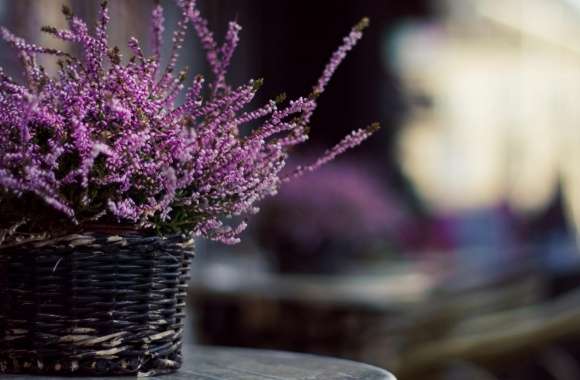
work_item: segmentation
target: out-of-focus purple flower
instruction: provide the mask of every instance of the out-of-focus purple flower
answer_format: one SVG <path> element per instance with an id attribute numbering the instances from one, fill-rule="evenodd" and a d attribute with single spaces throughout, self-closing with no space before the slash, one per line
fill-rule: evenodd
<path id="1" fill-rule="evenodd" d="M 375 239 L 387 239 L 398 230 L 405 218 L 405 214 L 394 198 L 376 177 L 355 162 L 336 162 L 323 167 L 314 175 L 306 175 L 295 180 L 282 188 L 277 197 L 267 202 L 263 208 L 265 212 L 260 218 L 260 223 L 266 232 L 292 240 L 297 246 L 307 249 L 319 246 L 324 240 L 347 241 L 371 241 Z"/>
<path id="2" fill-rule="evenodd" d="M 2 28 L 1 33 L 4 40 L 19 52 L 25 72 L 26 84 L 17 84 L 0 70 L 0 210 L 10 209 L 11 199 L 35 198 L 78 225 L 88 222 L 134 223 L 144 228 L 151 227 L 195 234 L 228 243 L 236 243 L 246 222 L 233 226 L 224 225 L 224 219 L 234 216 L 244 217 L 257 211 L 256 202 L 277 192 L 282 182 L 280 172 L 286 164 L 289 148 L 307 140 L 307 124 L 316 106 L 316 99 L 346 54 L 361 37 L 366 20 L 355 26 L 331 59 L 310 96 L 287 102 L 272 101 L 254 111 L 241 112 L 254 98 L 262 81 L 255 79 L 234 88 L 226 82 L 227 68 L 238 43 L 241 27 L 234 22 L 230 23 L 223 45 L 218 44 L 196 6 L 196 0 L 176 0 L 182 10 L 182 17 L 173 33 L 171 54 L 165 67 L 161 67 L 162 36 L 164 31 L 163 9 L 156 5 L 152 17 L 152 56 L 147 56 L 136 37 L 129 40 L 129 48 L 133 55 L 125 62 L 117 47 L 108 47 L 107 32 L 109 20 L 107 2 L 103 1 L 95 32 L 91 33 L 86 23 L 64 8 L 69 27 L 64 30 L 44 26 L 43 31 L 59 39 L 79 44 L 82 52 L 80 57 L 28 43 Z M 175 70 L 188 25 L 192 25 L 200 39 L 215 78 L 205 90 L 203 77 L 196 76 L 183 104 L 176 104 L 176 98 L 184 88 L 186 73 Z M 373 127 L 353 132 L 314 163 L 291 171 L 287 181 L 313 170 L 366 139 L 375 131 Z M 60 69 L 55 77 L 48 77 L 36 60 L 36 54 L 49 54 L 58 57 Z M 238 132 L 243 125 L 261 119 L 261 125 L 247 137 Z"/>

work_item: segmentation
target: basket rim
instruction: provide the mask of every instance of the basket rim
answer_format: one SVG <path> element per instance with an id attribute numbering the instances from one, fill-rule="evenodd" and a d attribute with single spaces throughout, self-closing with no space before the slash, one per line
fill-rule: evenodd
<path id="1" fill-rule="evenodd" d="M 147 230 L 138 229 L 127 225 L 94 224 L 87 228 L 83 228 L 74 232 L 70 232 L 60 235 L 2 245 L 0 245 L 0 255 L 10 249 L 25 249 L 32 248 L 37 249 L 48 246 L 67 247 L 72 248 L 99 242 L 111 244 L 118 243 L 116 244 L 130 245 L 135 244 L 147 239 L 177 244 L 182 248 L 187 249 L 193 248 L 195 239 L 187 234 L 179 233 L 163 235 L 154 233 Z"/>

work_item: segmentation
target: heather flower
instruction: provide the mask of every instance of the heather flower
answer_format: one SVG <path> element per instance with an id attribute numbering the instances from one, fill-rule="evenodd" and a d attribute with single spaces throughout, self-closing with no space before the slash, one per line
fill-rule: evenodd
<path id="1" fill-rule="evenodd" d="M 18 52 L 24 68 L 26 84 L 18 84 L 0 70 L 0 223 L 2 235 L 16 225 L 23 231 L 48 231 L 56 221 L 70 229 L 86 227 L 89 223 L 131 224 L 143 229 L 155 228 L 163 233 L 186 233 L 234 244 L 245 227 L 245 218 L 258 211 L 256 206 L 259 201 L 276 193 L 282 183 L 317 168 L 370 136 L 376 126 L 353 132 L 314 163 L 283 174 L 290 148 L 307 140 L 307 125 L 316 107 L 316 100 L 347 53 L 361 37 L 366 20 L 355 26 L 331 59 L 311 95 L 286 102 L 277 98 L 252 111 L 244 111 L 258 91 L 262 80 L 251 80 L 235 87 L 226 82 L 227 70 L 238 43 L 241 26 L 230 22 L 223 44 L 218 44 L 193 0 L 176 0 L 183 13 L 172 36 L 171 54 L 165 67 L 160 66 L 164 25 L 163 8 L 158 4 L 152 12 L 150 57 L 136 38 L 131 38 L 128 46 L 133 55 L 126 61 L 118 48 L 107 45 L 109 17 L 107 2 L 103 1 L 94 33 L 65 6 L 63 12 L 68 21 L 68 29 L 42 27 L 43 31 L 59 39 L 77 44 L 82 52 L 78 57 L 27 42 L 2 28 L 1 37 Z M 176 65 L 190 25 L 201 41 L 214 77 L 207 85 L 204 77 L 196 76 L 186 89 L 186 72 L 177 70 Z M 59 69 L 55 77 L 49 77 L 35 59 L 38 54 L 52 55 L 58 59 Z M 239 134 L 240 128 L 252 121 L 260 124 L 248 135 Z M 182 91 L 186 92 L 185 101 L 180 104 L 175 100 Z"/>
<path id="2" fill-rule="evenodd" d="M 399 232 L 407 220 L 405 211 L 386 187 L 371 171 L 365 169 L 366 165 L 361 161 L 341 161 L 331 163 L 323 167 L 315 174 L 308 174 L 283 186 L 276 197 L 263 202 L 261 214 L 256 218 L 256 237 L 261 246 L 269 251 L 268 258 L 272 268 L 280 272 L 295 273 L 334 273 L 352 269 L 356 264 L 375 257 L 383 257 L 391 248 L 398 246 Z"/>
<path id="3" fill-rule="evenodd" d="M 303 251 L 311 251 L 326 241 L 370 241 L 394 235 L 405 219 L 405 213 L 397 204 L 396 199 L 386 190 L 384 185 L 369 171 L 363 169 L 359 162 L 335 162 L 324 167 L 314 175 L 306 175 L 282 187 L 278 195 L 273 199 L 266 201 L 263 207 L 264 212 L 257 220 L 265 239 L 270 238 L 276 240 L 290 240 Z"/>

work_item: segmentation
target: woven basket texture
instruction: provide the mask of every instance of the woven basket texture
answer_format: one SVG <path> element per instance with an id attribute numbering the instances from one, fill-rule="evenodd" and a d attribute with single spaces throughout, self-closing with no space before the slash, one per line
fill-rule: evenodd
<path id="1" fill-rule="evenodd" d="M 24 373 L 73 375 L 133 375 L 148 376 L 173 372 L 181 366 L 182 360 L 181 350 L 185 312 L 185 303 L 190 263 L 193 256 L 193 243 L 176 236 L 167 238 L 129 234 L 86 233 L 48 241 L 4 248 L 0 250 L 0 373 Z"/>

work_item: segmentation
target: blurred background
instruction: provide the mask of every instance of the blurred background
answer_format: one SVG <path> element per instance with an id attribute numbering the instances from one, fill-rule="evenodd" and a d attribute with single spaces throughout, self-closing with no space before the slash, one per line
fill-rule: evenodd
<path id="1" fill-rule="evenodd" d="M 401 379 L 580 379 L 580 271 L 578 247 L 580 220 L 580 104 L 580 0 L 338 0 L 331 2 L 296 0 L 200 0 L 202 9 L 217 37 L 221 40 L 229 20 L 236 19 L 243 27 L 241 45 L 233 60 L 229 83 L 240 84 L 251 78 L 265 78 L 260 100 L 265 101 L 285 91 L 291 99 L 308 93 L 340 40 L 361 17 L 370 16 L 371 25 L 362 41 L 342 65 L 322 98 L 312 123 L 312 140 L 296 153 L 292 165 L 308 162 L 351 130 L 378 120 L 384 127 L 371 140 L 317 172 L 283 188 L 277 198 L 264 202 L 240 245 L 229 247 L 200 241 L 190 291 L 190 340 L 196 343 L 299 351 L 349 358 L 389 368 Z M 97 0 L 0 0 L 0 23 L 32 40 L 74 52 L 74 47 L 60 44 L 40 32 L 41 25 L 65 26 L 59 7 L 66 2 L 81 17 L 95 20 Z M 141 0 L 112 0 L 110 39 L 123 48 L 131 34 L 146 39 L 152 2 Z M 181 60 L 195 72 L 208 72 L 198 42 L 192 34 Z M 16 55 L 2 44 L 0 64 L 16 77 L 20 75 Z M 177 23 L 178 12 L 172 1 L 162 1 L 166 6 L 169 30 Z M 47 68 L 54 70 L 55 62 L 45 61 Z"/>

